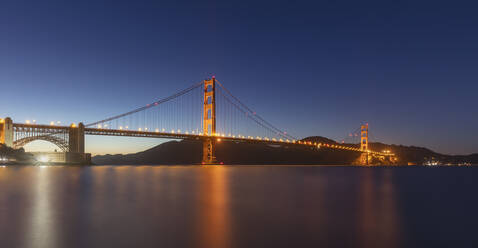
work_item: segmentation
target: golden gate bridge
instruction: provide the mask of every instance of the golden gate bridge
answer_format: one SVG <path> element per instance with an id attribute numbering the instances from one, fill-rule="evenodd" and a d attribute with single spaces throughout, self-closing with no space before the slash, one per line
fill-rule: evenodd
<path id="1" fill-rule="evenodd" d="M 58 126 L 53 122 L 48 125 L 32 123 L 14 123 L 11 118 L 0 119 L 0 143 L 15 148 L 20 148 L 33 141 L 42 140 L 53 143 L 66 153 L 66 161 L 74 163 L 89 163 L 91 159 L 90 155 L 85 153 L 85 135 L 97 135 L 139 137 L 180 139 L 199 140 L 203 143 L 202 164 L 216 164 L 215 147 L 217 142 L 226 141 L 309 147 L 347 150 L 361 153 L 360 159 L 363 164 L 367 164 L 371 156 L 393 157 L 393 153 L 373 151 L 368 148 L 368 124 L 362 125 L 360 129 L 360 147 L 341 144 L 325 143 L 300 140 L 267 121 L 237 98 L 218 81 L 213 77 L 191 86 L 170 96 L 125 113 L 87 124 L 80 123 L 67 126 Z"/>

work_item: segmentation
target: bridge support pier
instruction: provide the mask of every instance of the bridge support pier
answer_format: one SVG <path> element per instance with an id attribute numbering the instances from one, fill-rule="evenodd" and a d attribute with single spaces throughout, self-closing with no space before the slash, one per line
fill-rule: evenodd
<path id="1" fill-rule="evenodd" d="M 215 145 L 215 141 L 213 138 L 209 138 L 204 140 L 203 141 L 203 156 L 202 163 L 205 164 L 212 164 L 216 163 L 215 155 L 215 151 L 214 147 Z"/>
<path id="2" fill-rule="evenodd" d="M 9 147 L 13 147 L 14 133 L 13 126 L 13 122 L 11 118 L 9 117 L 8 117 L 4 119 L 0 119 L 0 144 L 3 144 Z"/>
<path id="3" fill-rule="evenodd" d="M 360 161 L 360 165 L 369 165 L 369 156 L 368 152 L 362 152 L 359 159 Z"/>

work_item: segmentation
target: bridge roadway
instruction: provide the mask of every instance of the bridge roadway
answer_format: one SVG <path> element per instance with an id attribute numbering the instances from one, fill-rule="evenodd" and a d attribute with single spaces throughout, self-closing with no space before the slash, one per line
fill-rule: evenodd
<path id="1" fill-rule="evenodd" d="M 183 132 L 140 131 L 132 130 L 123 130 L 100 128 L 88 128 L 84 127 L 84 135 L 122 136 L 125 137 L 136 137 L 159 138 L 181 139 L 198 140 L 210 139 L 212 138 L 217 140 L 215 141 L 228 141 L 254 143 L 270 144 L 275 145 L 293 145 L 323 148 L 346 150 L 358 152 L 364 152 L 357 148 L 345 145 L 321 143 L 306 141 L 286 140 L 247 136 L 230 136 L 222 134 L 211 135 L 195 134 Z M 13 123 L 14 127 L 18 130 L 33 131 L 37 133 L 50 134 L 67 132 L 73 127 L 67 126 L 46 125 L 36 124 Z M 390 156 L 394 154 L 371 151 L 367 151 L 370 154 L 381 156 Z"/>

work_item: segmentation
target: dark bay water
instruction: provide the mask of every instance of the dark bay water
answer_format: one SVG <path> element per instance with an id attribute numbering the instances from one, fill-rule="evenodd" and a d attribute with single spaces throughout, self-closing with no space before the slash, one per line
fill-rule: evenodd
<path id="1" fill-rule="evenodd" d="M 478 186 L 478 168 L 415 167 L 401 168 L 318 167 L 314 166 L 173 166 L 147 166 L 43 167 L 23 166 L 19 167 L 0 167 L 0 247 L 49 247 L 219 247 L 478 247 Z"/>

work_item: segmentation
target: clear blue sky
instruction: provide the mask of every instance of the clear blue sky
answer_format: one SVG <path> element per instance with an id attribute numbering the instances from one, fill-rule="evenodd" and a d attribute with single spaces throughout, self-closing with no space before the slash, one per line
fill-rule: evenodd
<path id="1" fill-rule="evenodd" d="M 180 90 L 213 74 L 235 94 L 269 121 L 299 137 L 318 135 L 340 140 L 363 122 L 368 122 L 375 138 L 386 143 L 425 146 L 437 151 L 452 154 L 478 153 L 478 112 L 477 108 L 478 54 L 478 5 L 470 1 L 205 1 L 180 2 L 146 1 L 6 1 L 0 3 L 0 116 L 10 116 L 16 121 L 35 119 L 46 124 L 53 119 L 66 123 L 95 121 L 111 115 L 124 112 Z M 133 152 L 158 144 L 160 140 L 88 137 L 87 150 L 94 153 L 110 153 Z M 31 147 L 45 146 L 40 143 Z"/>

